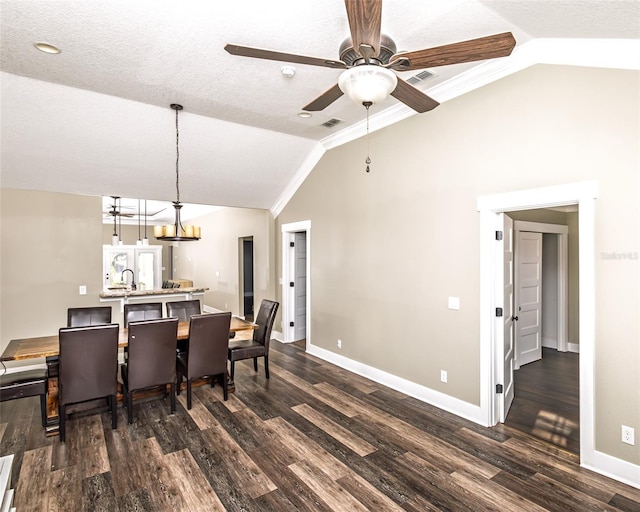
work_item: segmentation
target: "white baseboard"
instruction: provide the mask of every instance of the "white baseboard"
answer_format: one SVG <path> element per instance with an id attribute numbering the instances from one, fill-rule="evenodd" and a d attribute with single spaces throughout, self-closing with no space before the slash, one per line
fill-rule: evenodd
<path id="1" fill-rule="evenodd" d="M 568 342 L 568 352 L 577 353 L 579 353 L 579 344 L 577 343 Z"/>
<path id="2" fill-rule="evenodd" d="M 478 424 L 487 426 L 483 420 L 480 407 L 426 387 L 367 365 L 313 345 L 307 344 L 307 352 L 312 355 L 376 382 L 449 412 Z"/>
<path id="3" fill-rule="evenodd" d="M 640 466 L 617 458 L 595 450 L 592 454 L 593 460 L 581 461 L 581 466 L 585 468 L 636 488 L 640 489 Z"/>
<path id="4" fill-rule="evenodd" d="M 367 365 L 313 345 L 307 344 L 307 353 L 345 369 L 430 404 L 434 406 L 483 426 L 487 426 L 482 417 L 480 407 L 450 396 Z M 592 460 L 581 462 L 581 466 L 600 474 L 634 487 L 640 488 L 640 466 L 625 461 L 598 451 L 594 451 Z M 578 351 L 578 344 L 569 344 L 569 351 Z"/>
<path id="5" fill-rule="evenodd" d="M 558 347 L 558 343 L 557 338 L 542 337 L 542 347 L 547 348 L 557 349 Z"/>

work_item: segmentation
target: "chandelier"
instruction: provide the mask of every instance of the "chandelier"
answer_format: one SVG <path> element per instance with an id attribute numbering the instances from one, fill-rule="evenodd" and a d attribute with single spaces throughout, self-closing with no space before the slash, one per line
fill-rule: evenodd
<path id="1" fill-rule="evenodd" d="M 176 113 L 176 201 L 172 202 L 175 212 L 175 219 L 174 223 L 160 226 L 154 226 L 154 236 L 157 240 L 174 241 L 195 241 L 201 239 L 201 230 L 199 226 L 189 224 L 183 226 L 180 219 L 180 212 L 183 205 L 180 202 L 179 179 L 179 134 L 178 115 L 179 111 L 183 109 L 183 106 L 178 104 L 171 104 L 170 106 Z"/>

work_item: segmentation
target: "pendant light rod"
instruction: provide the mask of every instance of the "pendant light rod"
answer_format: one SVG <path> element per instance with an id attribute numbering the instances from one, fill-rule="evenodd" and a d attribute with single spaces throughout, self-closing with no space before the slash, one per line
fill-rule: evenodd
<path id="1" fill-rule="evenodd" d="M 179 159 L 180 155 L 179 148 L 179 129 L 178 114 L 180 110 L 183 110 L 183 106 L 178 104 L 171 104 L 170 106 L 176 113 L 176 118 L 175 122 L 176 128 L 176 201 L 172 201 L 175 211 L 175 219 L 174 223 L 163 226 L 154 226 L 154 235 L 156 239 L 168 241 L 192 241 L 199 240 L 201 231 L 199 226 L 189 225 L 183 226 L 180 217 L 180 211 L 183 205 L 180 202 L 179 177 Z"/>

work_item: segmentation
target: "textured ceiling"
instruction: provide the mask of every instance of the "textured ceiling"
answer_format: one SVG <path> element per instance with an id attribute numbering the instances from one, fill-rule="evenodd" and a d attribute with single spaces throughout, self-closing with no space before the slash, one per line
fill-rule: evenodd
<path id="1" fill-rule="evenodd" d="M 336 83 L 341 71 L 297 64 L 294 78 L 285 78 L 280 71 L 283 63 L 232 56 L 222 49 L 227 42 L 325 58 L 337 58 L 339 45 L 349 32 L 343 0 L 242 0 L 233 2 L 112 0 L 108 1 L 65 0 L 47 1 L 1 0 L 2 142 L 2 187 L 10 187 L 167 200 L 175 199 L 175 119 L 169 103 L 182 103 L 186 109 L 180 114 L 181 200 L 194 203 L 271 208 L 325 138 L 362 121 L 365 112 L 344 97 L 307 120 L 296 116 L 302 106 Z M 519 47 L 536 38 L 639 39 L 640 3 L 636 0 L 384 0 L 381 30 L 395 40 L 399 50 L 415 50 L 512 30 Z M 418 86 L 426 91 L 441 85 L 475 66 L 467 64 L 432 69 L 436 76 Z M 35 50 L 33 43 L 45 41 L 63 49 L 60 55 L 48 55 Z M 398 104 L 391 98 L 372 108 L 373 115 Z M 333 117 L 344 121 L 331 129 L 319 126 Z M 416 73 L 402 73 L 405 79 Z"/>

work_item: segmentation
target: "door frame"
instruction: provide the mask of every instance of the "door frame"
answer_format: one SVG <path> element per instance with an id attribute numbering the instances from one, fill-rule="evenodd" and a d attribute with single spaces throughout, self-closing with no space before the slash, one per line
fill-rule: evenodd
<path id="1" fill-rule="evenodd" d="M 555 235 L 557 238 L 557 256 L 556 260 L 557 286 L 556 292 L 558 307 L 558 321 L 556 337 L 557 343 L 557 350 L 561 352 L 565 352 L 569 351 L 568 333 L 568 276 L 569 272 L 568 263 L 568 226 L 563 224 L 552 224 L 529 221 L 514 221 L 514 238 L 517 237 L 518 232 L 523 231 Z M 515 368 L 519 368 L 519 363 L 516 357 Z M 519 286 L 517 272 L 515 286 Z M 518 249 L 516 244 L 515 250 L 517 253 Z"/>
<path id="2" fill-rule="evenodd" d="M 499 214 L 504 212 L 579 204 L 579 262 L 580 266 L 579 285 L 579 320 L 580 342 L 579 360 L 580 370 L 580 465 L 594 466 L 597 458 L 595 447 L 595 394 L 594 377 L 595 355 L 595 200 L 598 194 L 598 181 L 587 181 L 478 197 L 477 206 L 480 216 L 480 354 L 480 396 L 481 418 L 489 426 L 497 425 L 499 418 L 499 396 L 496 392 L 497 365 L 500 361 L 502 347 L 497 346 L 495 332 L 500 326 L 502 319 L 495 316 L 495 308 L 502 303 L 495 286 L 496 276 L 503 271 L 503 257 L 495 241 L 495 232 L 502 228 Z"/>
<path id="3" fill-rule="evenodd" d="M 282 249 L 282 272 L 280 282 L 282 289 L 281 293 L 282 299 L 282 325 L 283 343 L 289 343 L 294 341 L 294 328 L 289 326 L 290 322 L 294 320 L 295 316 L 295 298 L 289 286 L 289 276 L 295 275 L 295 258 L 290 248 L 290 242 L 294 241 L 295 232 L 305 232 L 306 236 L 306 340 L 307 346 L 311 345 L 311 327 L 310 316 L 311 294 L 311 276 L 310 272 L 311 264 L 311 220 L 297 222 L 284 224 L 281 227 Z"/>

